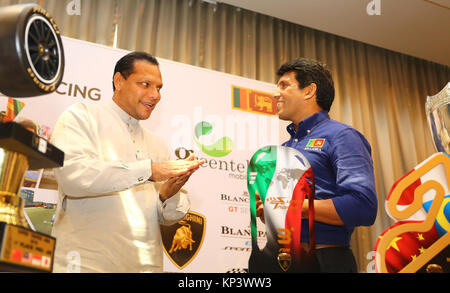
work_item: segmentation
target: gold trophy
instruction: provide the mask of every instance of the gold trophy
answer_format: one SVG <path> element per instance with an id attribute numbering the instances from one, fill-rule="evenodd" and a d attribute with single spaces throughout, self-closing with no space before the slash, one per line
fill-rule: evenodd
<path id="1" fill-rule="evenodd" d="M 29 229 L 28 225 L 23 212 L 23 200 L 20 196 L 20 190 L 23 184 L 26 171 L 63 166 L 64 153 L 44 139 L 15 122 L 0 123 L 0 271 L 17 272 L 52 272 L 54 251 L 56 239 L 52 237 Z M 32 97 L 53 92 L 62 80 L 64 68 L 64 54 L 59 30 L 51 17 L 40 6 L 32 4 L 7 6 L 0 9 L 0 92 L 7 96 L 14 97 Z"/>
<path id="2" fill-rule="evenodd" d="M 450 81 L 439 93 L 433 96 L 428 96 L 425 107 L 428 120 L 433 140 L 434 146 L 438 152 L 444 152 L 450 155 L 450 85 Z"/>

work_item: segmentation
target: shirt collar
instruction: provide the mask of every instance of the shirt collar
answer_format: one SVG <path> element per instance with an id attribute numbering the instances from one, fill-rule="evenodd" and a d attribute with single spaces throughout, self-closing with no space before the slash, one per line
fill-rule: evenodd
<path id="1" fill-rule="evenodd" d="M 119 106 L 118 106 L 114 100 L 112 100 L 108 103 L 111 109 L 118 114 L 122 121 L 126 123 L 126 124 L 130 124 L 134 126 L 138 124 L 139 122 L 140 121 L 131 116 L 126 112 Z"/>
<path id="2" fill-rule="evenodd" d="M 315 126 L 316 126 L 322 122 L 330 119 L 328 112 L 324 110 L 314 114 L 299 122 L 297 129 L 297 133 L 295 130 L 295 124 L 293 123 L 287 126 L 287 130 L 291 137 L 295 137 L 300 138 L 305 136 L 311 132 Z"/>

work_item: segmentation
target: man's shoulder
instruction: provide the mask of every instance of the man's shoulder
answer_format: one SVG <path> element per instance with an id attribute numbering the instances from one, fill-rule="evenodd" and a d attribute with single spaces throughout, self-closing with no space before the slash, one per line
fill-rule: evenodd
<path id="1" fill-rule="evenodd" d="M 336 120 L 330 119 L 327 124 L 328 125 L 324 125 L 327 130 L 328 134 L 332 137 L 339 138 L 347 137 L 348 136 L 355 137 L 359 137 L 363 140 L 367 140 L 363 134 L 358 130 L 352 126 Z"/>
<path id="2" fill-rule="evenodd" d="M 101 113 L 104 113 L 105 109 L 105 105 L 101 105 L 101 103 L 90 103 L 82 101 L 78 101 L 71 105 L 66 109 L 64 111 L 61 115 L 61 117 L 71 117 L 83 119 L 87 119 L 89 117 L 101 115 L 104 115 Z"/>
<path id="3" fill-rule="evenodd" d="M 357 130 L 353 127 L 349 125 L 339 121 L 331 119 L 330 118 L 327 122 L 322 125 L 322 126 L 330 131 L 330 134 L 336 135 L 340 133 L 342 131 L 351 130 L 349 131 L 355 130 L 355 131 Z"/>
<path id="4" fill-rule="evenodd" d="M 76 102 L 67 108 L 65 112 L 88 112 L 97 111 L 101 108 L 99 104 L 100 103 L 90 103 L 83 101 L 79 101 L 77 102 Z"/>

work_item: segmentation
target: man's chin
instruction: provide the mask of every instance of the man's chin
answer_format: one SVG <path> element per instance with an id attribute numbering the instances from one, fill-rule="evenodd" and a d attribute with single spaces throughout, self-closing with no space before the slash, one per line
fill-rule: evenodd
<path id="1" fill-rule="evenodd" d="M 149 112 L 141 113 L 140 112 L 137 116 L 139 117 L 134 117 L 138 120 L 146 120 L 150 118 L 152 111 Z"/>
<path id="2" fill-rule="evenodd" d="M 146 120 L 150 118 L 151 114 L 145 116 L 144 116 L 139 120 Z"/>
<path id="3" fill-rule="evenodd" d="M 290 120 L 290 119 L 284 116 L 282 112 L 278 112 L 277 115 L 280 120 L 285 120 L 283 121 Z"/>

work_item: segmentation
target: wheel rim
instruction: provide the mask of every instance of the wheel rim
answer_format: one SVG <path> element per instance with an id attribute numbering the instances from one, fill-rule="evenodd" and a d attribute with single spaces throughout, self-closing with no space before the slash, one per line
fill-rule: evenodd
<path id="1" fill-rule="evenodd" d="M 57 80 L 61 70 L 61 50 L 59 40 L 53 27 L 47 19 L 40 15 L 33 15 L 28 22 L 25 31 L 25 51 L 31 68 L 33 72 L 40 81 L 46 84 L 52 84 Z"/>

